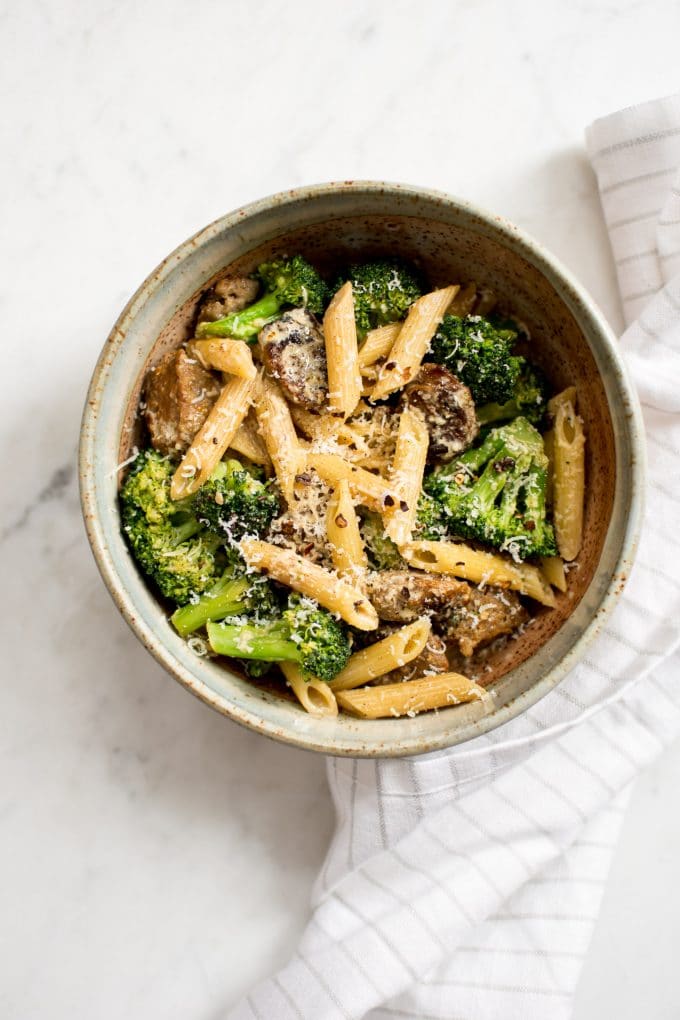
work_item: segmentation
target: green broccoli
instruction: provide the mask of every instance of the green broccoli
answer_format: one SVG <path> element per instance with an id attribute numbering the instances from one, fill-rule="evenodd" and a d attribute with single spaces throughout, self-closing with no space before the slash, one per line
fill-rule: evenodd
<path id="1" fill-rule="evenodd" d="M 338 282 L 337 288 L 348 279 L 352 282 L 357 329 L 360 339 L 371 329 L 402 319 L 411 305 L 422 293 L 422 286 L 416 273 L 409 265 L 398 259 L 378 259 L 350 267 L 348 275 Z"/>
<path id="2" fill-rule="evenodd" d="M 446 367 L 470 388 L 475 404 L 504 403 L 512 398 L 522 365 L 522 359 L 511 354 L 517 335 L 514 330 L 498 327 L 488 320 L 475 315 L 462 318 L 448 314 L 443 320 L 431 343 L 430 359 Z"/>
<path id="3" fill-rule="evenodd" d="M 521 358 L 520 372 L 515 385 L 512 397 L 503 404 L 495 403 L 484 404 L 476 409 L 477 418 L 481 426 L 512 419 L 521 415 L 534 425 L 539 425 L 544 417 L 547 399 L 547 385 L 540 371 Z"/>
<path id="4" fill-rule="evenodd" d="M 305 675 L 329 681 L 345 667 L 350 654 L 350 645 L 346 630 L 334 617 L 312 600 L 293 593 L 288 598 L 288 605 L 279 618 L 265 625 L 252 625 L 248 623 L 222 623 L 208 622 L 207 628 L 210 645 L 214 652 L 236 658 L 269 662 L 297 662 Z"/>
<path id="5" fill-rule="evenodd" d="M 518 417 L 510 423 L 490 431 L 481 445 L 467 451 L 451 463 L 431 473 L 425 480 L 425 489 L 441 506 L 450 532 L 464 538 L 475 539 L 511 553 L 516 560 L 538 555 L 549 556 L 557 553 L 553 526 L 547 521 L 545 497 L 547 460 L 541 436 L 525 418 Z"/>
<path id="6" fill-rule="evenodd" d="M 265 324 L 276 318 L 284 307 L 305 307 L 315 314 L 322 313 L 328 301 L 329 295 L 328 287 L 313 267 L 301 256 L 297 255 L 291 258 L 281 257 L 262 263 L 255 272 L 265 287 L 265 292 L 255 303 L 240 311 L 213 322 L 206 321 L 199 324 L 195 334 L 200 337 L 215 336 L 252 340 Z"/>
<path id="7" fill-rule="evenodd" d="M 438 501 L 426 492 L 421 492 L 419 497 L 417 513 L 413 536 L 417 540 L 441 541 L 448 531 L 447 517 Z"/>
<path id="8" fill-rule="evenodd" d="M 144 572 L 154 581 L 164 596 L 181 604 L 200 594 L 213 584 L 220 571 L 218 548 L 221 541 L 203 528 L 193 512 L 190 500 L 173 502 L 170 497 L 170 485 L 175 465 L 154 450 L 148 449 L 139 455 L 121 490 L 120 498 L 123 529 L 133 553 Z"/>
<path id="9" fill-rule="evenodd" d="M 223 538 L 229 545 L 249 534 L 261 535 L 266 530 L 273 519 L 281 511 L 277 493 L 271 486 L 256 479 L 235 459 L 220 463 L 209 479 L 197 492 L 193 498 L 193 510 L 200 523 Z"/>
<path id="10" fill-rule="evenodd" d="M 171 621 L 180 635 L 185 637 L 204 626 L 210 621 L 231 617 L 249 615 L 255 623 L 278 613 L 278 601 L 272 587 L 265 577 L 258 575 L 246 574 L 239 564 L 230 564 L 225 570 L 221 578 L 201 596 L 177 609 L 171 617 Z"/>
<path id="11" fill-rule="evenodd" d="M 404 562 L 395 543 L 386 534 L 382 517 L 378 513 L 368 512 L 363 513 L 360 529 L 365 548 L 371 567 L 376 570 L 391 570 L 404 568 Z"/>
<path id="12" fill-rule="evenodd" d="M 378 570 L 407 569 L 408 566 L 399 552 L 398 548 L 385 531 L 383 519 L 378 513 L 364 511 L 360 527 L 362 537 L 371 568 Z M 417 514 L 413 537 L 419 540 L 441 540 L 447 533 L 446 517 L 437 501 L 423 491 L 419 497 Z"/>

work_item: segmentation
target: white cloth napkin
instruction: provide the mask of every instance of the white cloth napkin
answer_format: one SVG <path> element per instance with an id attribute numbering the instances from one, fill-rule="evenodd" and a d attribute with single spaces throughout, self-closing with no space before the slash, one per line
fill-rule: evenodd
<path id="1" fill-rule="evenodd" d="M 229 1013 L 229 1020 L 499 1020 L 560 1020 L 571 1015 L 574 991 L 595 922 L 631 780 L 680 730 L 680 691 L 677 684 L 680 607 L 680 534 L 677 528 L 680 481 L 680 95 L 623 111 L 594 123 L 587 133 L 587 147 L 598 179 L 629 326 L 621 340 L 644 405 L 650 467 L 648 507 L 637 563 L 617 609 L 587 656 L 556 690 L 514 721 L 459 748 L 419 758 L 391 761 L 328 759 L 328 776 L 337 814 L 337 829 L 314 891 L 312 918 L 291 961 L 276 975 L 262 983 Z"/>

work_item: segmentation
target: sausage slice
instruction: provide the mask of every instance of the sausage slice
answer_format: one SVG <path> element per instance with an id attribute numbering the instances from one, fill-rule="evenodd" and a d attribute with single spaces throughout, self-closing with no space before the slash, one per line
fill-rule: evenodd
<path id="1" fill-rule="evenodd" d="M 402 394 L 401 407 L 414 408 L 422 413 L 429 433 L 428 461 L 433 464 L 447 463 L 469 446 L 478 434 L 479 426 L 476 419 L 474 403 L 469 388 L 443 366 L 428 363 L 422 366 L 416 378 L 406 386 Z"/>
<path id="2" fill-rule="evenodd" d="M 181 453 L 185 451 L 204 422 L 221 389 L 219 381 L 196 360 L 190 357 L 184 349 L 168 353 L 148 374 L 145 381 L 145 407 L 144 414 L 153 447 L 164 455 Z"/>
<path id="3" fill-rule="evenodd" d="M 495 638 L 512 632 L 529 619 L 529 614 L 521 602 L 516 592 L 507 589 L 489 588 L 482 590 L 472 586 L 469 601 L 452 616 L 447 635 L 457 642 L 461 654 L 465 657 L 471 656 L 477 648 L 487 644 Z"/>
<path id="4" fill-rule="evenodd" d="M 228 315 L 242 310 L 254 302 L 258 295 L 259 285 L 257 281 L 247 276 L 229 276 L 217 281 L 214 285 L 203 297 L 199 305 L 197 323 L 208 321 L 215 321 Z"/>
<path id="5" fill-rule="evenodd" d="M 424 615 L 443 616 L 447 617 L 457 608 L 468 601 L 470 589 L 466 583 L 445 575 L 436 575 L 406 571 L 374 571 L 367 575 L 366 584 L 367 595 L 382 620 L 406 623 L 413 621 Z"/>
<path id="6" fill-rule="evenodd" d="M 270 375 L 277 380 L 288 399 L 293 403 L 311 411 L 321 411 L 327 402 L 328 392 L 328 381 L 325 342 L 320 326 L 316 319 L 306 309 L 295 309 L 283 314 L 280 318 L 264 327 L 258 336 L 264 363 Z"/>

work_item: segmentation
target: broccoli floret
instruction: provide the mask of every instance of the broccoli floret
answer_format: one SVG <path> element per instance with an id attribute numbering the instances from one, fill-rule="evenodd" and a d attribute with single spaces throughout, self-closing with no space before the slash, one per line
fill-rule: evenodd
<path id="1" fill-rule="evenodd" d="M 278 601 L 274 591 L 267 579 L 260 575 L 246 574 L 241 564 L 235 563 L 228 566 L 219 580 L 197 599 L 177 609 L 171 617 L 171 621 L 181 636 L 185 637 L 214 620 L 222 620 L 228 617 L 249 616 L 255 622 L 278 615 L 279 611 Z"/>
<path id="2" fill-rule="evenodd" d="M 329 613 L 312 600 L 293 593 L 289 597 L 287 607 L 279 618 L 264 626 L 257 626 L 246 623 L 207 623 L 210 646 L 216 653 L 242 659 L 269 662 L 288 661 L 298 663 L 305 675 L 329 681 L 345 667 L 350 654 L 350 645 L 346 629 Z"/>
<path id="3" fill-rule="evenodd" d="M 432 341 L 430 359 L 446 367 L 470 388 L 475 404 L 504 403 L 512 398 L 522 365 L 522 359 L 511 354 L 517 335 L 514 330 L 498 327 L 491 322 L 478 316 L 461 317 L 446 315 Z"/>
<path id="4" fill-rule="evenodd" d="M 363 516 L 360 527 L 362 537 L 370 565 L 375 570 L 387 570 L 400 569 L 404 567 L 404 562 L 395 543 L 386 534 L 382 517 L 377 513 L 366 511 Z"/>
<path id="5" fill-rule="evenodd" d="M 425 480 L 425 489 L 440 505 L 446 518 L 449 531 L 461 537 L 475 539 L 511 553 L 516 560 L 538 555 L 548 556 L 557 554 L 553 526 L 547 521 L 545 500 L 547 460 L 541 436 L 525 418 L 519 417 L 507 425 L 491 430 L 481 445 L 462 454 L 457 460 L 431 473 Z"/>
<path id="6" fill-rule="evenodd" d="M 144 572 L 156 583 L 162 594 L 180 604 L 201 593 L 214 583 L 220 569 L 218 551 L 219 539 L 203 529 L 187 500 L 175 502 L 170 499 L 170 486 L 175 467 L 169 460 L 150 448 L 139 455 L 121 490 L 120 496 L 123 530 L 134 555 Z"/>
<path id="7" fill-rule="evenodd" d="M 261 535 L 281 510 L 277 492 L 269 485 L 257 480 L 235 459 L 220 463 L 208 481 L 198 490 L 193 499 L 193 510 L 199 521 L 229 544 L 239 540 L 246 535 Z"/>
<path id="8" fill-rule="evenodd" d="M 415 539 L 419 540 L 440 541 L 448 532 L 447 518 L 439 502 L 426 492 L 422 492 L 419 497 L 416 521 L 413 534 Z"/>
<path id="9" fill-rule="evenodd" d="M 350 267 L 348 275 L 338 282 L 338 287 L 348 278 L 352 284 L 356 321 L 358 334 L 361 338 L 371 329 L 402 319 L 411 305 L 422 293 L 421 283 L 416 273 L 409 265 L 398 259 L 379 259 Z"/>
<path id="10" fill-rule="evenodd" d="M 315 314 L 323 312 L 329 297 L 328 287 L 314 268 L 301 256 L 297 255 L 291 258 L 282 257 L 263 263 L 255 271 L 266 291 L 255 303 L 241 311 L 233 313 L 217 321 L 200 323 L 196 332 L 199 337 L 211 336 L 232 337 L 247 340 L 253 339 L 263 326 L 277 317 L 284 307 L 305 307 Z"/>
<path id="11" fill-rule="evenodd" d="M 370 566 L 376 570 L 388 570 L 405 569 L 409 566 L 402 557 L 397 546 L 385 531 L 383 519 L 379 514 L 365 511 L 360 526 L 361 533 Z M 417 514 L 413 537 L 419 540 L 441 540 L 447 533 L 446 518 L 439 503 L 431 496 L 423 491 L 419 497 Z"/>
<path id="12" fill-rule="evenodd" d="M 480 425 L 487 425 L 497 422 L 509 420 L 522 415 L 533 425 L 538 426 L 544 417 L 547 399 L 547 386 L 545 380 L 539 370 L 520 358 L 521 364 L 520 373 L 516 382 L 512 397 L 503 404 L 489 403 L 476 408 L 476 413 Z"/>

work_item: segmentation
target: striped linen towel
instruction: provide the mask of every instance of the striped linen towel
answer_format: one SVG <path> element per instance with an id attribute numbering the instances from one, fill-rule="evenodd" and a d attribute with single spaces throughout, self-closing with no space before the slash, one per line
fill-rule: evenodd
<path id="1" fill-rule="evenodd" d="M 648 509 L 636 566 L 617 608 L 589 654 L 558 688 L 514 721 L 459 748 L 409 760 L 380 761 L 328 759 L 328 778 L 337 813 L 337 828 L 313 894 L 312 917 L 291 960 L 278 974 L 260 984 L 228 1014 L 230 1020 L 524 1020 L 570 1017 L 575 988 L 592 933 L 631 781 L 680 731 L 680 692 L 676 680 L 680 664 L 680 540 L 677 527 L 680 473 L 680 95 L 623 111 L 596 122 L 587 133 L 588 150 L 599 182 L 628 323 L 622 342 L 644 406 L 650 467 Z"/>

